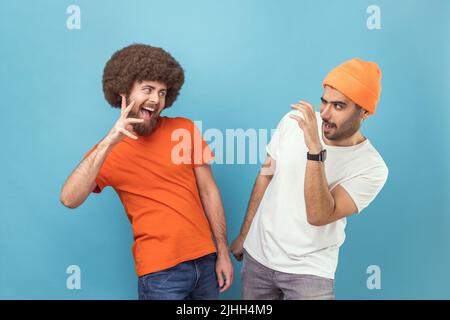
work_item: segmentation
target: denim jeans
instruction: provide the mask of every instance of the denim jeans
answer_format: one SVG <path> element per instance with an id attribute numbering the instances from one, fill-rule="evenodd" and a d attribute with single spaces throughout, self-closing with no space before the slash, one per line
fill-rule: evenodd
<path id="1" fill-rule="evenodd" d="M 141 276 L 138 280 L 139 300 L 214 300 L 218 299 L 219 293 L 218 281 L 215 270 L 215 266 L 217 257 L 217 253 L 213 253 L 194 260 L 187 261 L 179 264 L 171 268 Z"/>
<path id="2" fill-rule="evenodd" d="M 259 263 L 244 250 L 243 261 L 241 272 L 242 296 L 244 300 L 279 300 L 283 299 L 288 300 L 334 300 L 334 280 L 313 275 L 293 274 L 273 270 Z"/>

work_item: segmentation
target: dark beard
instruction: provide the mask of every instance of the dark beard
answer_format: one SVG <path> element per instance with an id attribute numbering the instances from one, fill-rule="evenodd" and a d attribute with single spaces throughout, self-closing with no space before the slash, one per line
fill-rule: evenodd
<path id="1" fill-rule="evenodd" d="M 133 128 L 133 130 L 137 135 L 142 136 L 146 136 L 150 135 L 157 124 L 159 119 L 159 114 L 153 114 L 150 120 L 144 120 L 144 122 L 140 123 L 136 123 L 132 124 Z M 130 113 L 128 117 L 133 118 L 139 118 L 139 115 L 135 113 Z"/>
<path id="2" fill-rule="evenodd" d="M 137 135 L 142 136 L 149 136 L 153 131 L 153 130 L 157 124 L 159 119 L 160 111 L 156 111 L 154 112 L 149 120 L 144 120 L 144 122 L 140 123 L 136 123 L 132 124 L 133 128 L 133 130 Z M 142 104 L 139 108 L 137 113 L 136 113 L 132 111 L 128 114 L 128 118 L 140 118 L 139 114 L 139 110 L 141 109 L 144 104 Z M 127 98 L 127 106 L 130 103 Z"/>
<path id="3" fill-rule="evenodd" d="M 343 140 L 352 136 L 360 129 L 360 121 L 359 117 L 361 113 L 357 110 L 352 116 L 341 125 L 339 129 L 335 131 L 336 132 L 332 135 L 328 136 L 324 132 L 326 139 L 336 141 Z"/>

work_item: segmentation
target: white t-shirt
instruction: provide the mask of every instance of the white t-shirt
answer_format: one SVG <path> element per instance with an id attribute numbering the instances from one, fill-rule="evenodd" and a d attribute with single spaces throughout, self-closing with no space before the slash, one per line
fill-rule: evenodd
<path id="1" fill-rule="evenodd" d="M 244 244 L 245 250 L 256 260 L 267 267 L 282 272 L 297 274 L 309 274 L 333 279 L 337 267 L 339 248 L 345 240 L 346 217 L 325 226 L 313 226 L 308 223 L 304 195 L 304 183 L 307 161 L 306 154 L 308 150 L 304 141 L 303 132 L 299 127 L 297 121 L 289 117 L 290 114 L 302 114 L 298 111 L 291 111 L 282 118 L 267 147 L 268 154 L 276 160 L 275 173 L 265 192 L 254 218 Z M 351 195 L 360 213 L 375 198 L 387 180 L 388 169 L 382 158 L 368 139 L 357 145 L 346 147 L 329 146 L 324 143 L 322 135 L 322 119 L 317 111 L 316 116 L 322 145 L 327 151 L 327 158 L 324 163 L 326 176 L 330 191 L 339 184 Z"/>

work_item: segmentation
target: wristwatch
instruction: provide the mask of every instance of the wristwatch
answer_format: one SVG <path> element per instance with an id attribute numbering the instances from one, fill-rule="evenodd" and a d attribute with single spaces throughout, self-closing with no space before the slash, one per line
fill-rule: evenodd
<path id="1" fill-rule="evenodd" d="M 324 162 L 326 159 L 326 150 L 324 149 L 318 154 L 310 154 L 308 150 L 307 154 L 307 158 L 308 160 L 319 161 Z"/>

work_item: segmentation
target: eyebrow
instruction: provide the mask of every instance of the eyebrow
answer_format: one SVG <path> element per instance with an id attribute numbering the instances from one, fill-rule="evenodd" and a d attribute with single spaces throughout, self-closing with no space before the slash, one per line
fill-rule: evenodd
<path id="1" fill-rule="evenodd" d="M 342 101 L 329 101 L 329 102 L 330 103 L 333 104 L 337 104 L 342 106 L 346 106 L 347 104 L 346 102 Z M 322 102 L 327 103 L 328 103 L 328 102 L 328 101 L 327 101 L 322 97 L 320 98 Z"/>
<path id="2" fill-rule="evenodd" d="M 148 84 L 144 84 L 141 88 L 149 87 L 150 88 L 154 90 L 156 89 L 156 88 Z M 159 90 L 160 92 L 163 91 L 167 91 L 167 89 L 163 89 Z"/>

